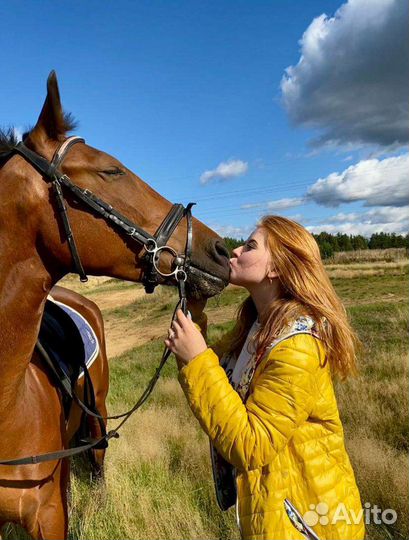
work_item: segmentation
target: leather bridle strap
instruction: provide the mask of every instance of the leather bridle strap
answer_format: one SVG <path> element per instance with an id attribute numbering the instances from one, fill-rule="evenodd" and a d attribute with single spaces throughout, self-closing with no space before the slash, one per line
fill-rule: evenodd
<path id="1" fill-rule="evenodd" d="M 188 235 L 184 257 L 177 257 L 173 249 L 167 248 L 175 257 L 177 263 L 174 271 L 168 274 L 161 272 L 157 265 L 160 255 L 166 246 L 166 243 L 183 217 L 187 217 L 188 227 L 191 231 L 191 208 L 194 203 L 190 203 L 186 208 L 180 204 L 174 204 L 154 235 L 148 233 L 136 224 L 124 216 L 110 205 L 87 189 L 83 189 L 73 183 L 69 177 L 60 171 L 60 167 L 67 153 L 75 143 L 84 143 L 84 139 L 77 137 L 69 137 L 58 149 L 50 163 L 41 156 L 27 147 L 21 142 L 15 146 L 14 151 L 26 159 L 39 172 L 49 181 L 51 181 L 76 272 L 80 277 L 81 281 L 87 281 L 87 277 L 83 268 L 70 224 L 64 197 L 63 189 L 70 191 L 76 198 L 81 200 L 88 207 L 128 235 L 134 240 L 143 244 L 147 252 L 147 260 L 151 264 L 144 274 L 143 282 L 147 293 L 152 292 L 158 283 L 158 274 L 165 277 L 173 276 L 180 281 L 175 275 L 182 270 L 186 273 L 191 254 L 191 242 Z"/>
<path id="2" fill-rule="evenodd" d="M 65 201 L 60 182 L 57 180 L 53 180 L 52 185 L 57 204 L 58 209 L 64 229 L 76 272 L 79 276 L 81 282 L 87 282 L 88 278 L 84 270 L 78 251 L 69 220 Z"/>
<path id="3" fill-rule="evenodd" d="M 191 259 L 192 246 L 193 236 L 192 223 L 191 208 L 196 203 L 189 203 L 186 208 L 185 211 L 187 218 L 187 231 L 185 251 L 185 255 L 183 263 L 183 268 L 176 275 L 178 282 L 178 286 L 180 301 L 180 306 L 185 315 L 187 311 L 187 303 L 185 283 L 186 283 L 187 274 L 189 270 Z"/>

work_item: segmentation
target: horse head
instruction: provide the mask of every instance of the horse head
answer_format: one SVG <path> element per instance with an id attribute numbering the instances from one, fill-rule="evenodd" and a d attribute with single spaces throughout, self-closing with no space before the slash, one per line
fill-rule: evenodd
<path id="1" fill-rule="evenodd" d="M 13 156 L 2 168 L 1 173 L 13 181 L 2 181 L 3 202 L 7 189 L 11 205 L 8 210 L 7 220 L 10 227 L 19 232 L 23 219 L 25 232 L 21 247 L 31 239 L 36 251 L 54 282 L 73 269 L 73 260 L 59 214 L 59 210 L 51 184 L 37 169 L 20 156 Z M 84 143 L 72 145 L 59 169 L 77 186 L 90 191 L 152 236 L 172 207 L 171 203 L 155 191 L 117 159 L 109 154 Z M 81 262 L 86 272 L 95 275 L 107 275 L 131 281 L 141 281 L 145 273 L 146 250 L 145 246 L 117 229 L 114 224 L 89 208 L 71 192 L 64 192 L 69 219 Z M 210 297 L 220 292 L 228 282 L 229 273 L 228 252 L 221 237 L 194 217 L 191 224 L 193 233 L 191 263 L 186 282 L 188 297 L 199 299 Z M 47 95 L 37 123 L 31 131 L 24 135 L 24 145 L 50 162 L 67 137 L 67 133 L 74 127 L 71 117 L 63 112 L 56 75 L 52 71 L 47 82 Z M 177 253 L 184 253 L 187 235 L 187 220 L 182 219 L 166 244 Z M 171 272 L 176 260 L 171 251 L 165 250 L 158 261 L 164 274 Z M 170 278 L 159 276 L 159 282 L 165 284 L 176 283 Z"/>

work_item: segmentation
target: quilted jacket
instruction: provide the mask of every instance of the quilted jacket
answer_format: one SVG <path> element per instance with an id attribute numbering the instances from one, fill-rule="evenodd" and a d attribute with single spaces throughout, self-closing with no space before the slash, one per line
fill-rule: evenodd
<path id="1" fill-rule="evenodd" d="M 321 539 L 340 539 L 344 540 L 363 539 L 365 534 L 360 497 L 350 462 L 344 446 L 343 431 L 339 416 L 328 362 L 325 363 L 325 350 L 320 340 L 309 334 L 300 334 L 288 338 L 273 347 L 257 367 L 251 382 L 249 394 L 244 402 L 230 384 L 216 354 L 209 348 L 180 370 L 179 380 L 192 410 L 221 456 L 236 468 L 239 519 L 242 537 L 246 539 L 285 540 L 304 538 L 291 523 L 284 509 L 284 499 L 288 498 L 304 517 L 309 516 L 308 522 Z M 316 507 L 321 513 L 314 514 Z"/>

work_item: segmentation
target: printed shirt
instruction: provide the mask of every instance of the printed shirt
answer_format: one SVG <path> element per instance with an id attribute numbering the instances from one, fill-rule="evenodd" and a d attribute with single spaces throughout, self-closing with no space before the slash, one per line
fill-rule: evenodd
<path id="1" fill-rule="evenodd" d="M 249 390 L 251 381 L 257 366 L 257 357 L 254 345 L 251 340 L 254 335 L 260 328 L 260 323 L 256 320 L 251 327 L 239 356 L 237 359 L 233 356 L 226 356 L 222 358 L 221 364 L 225 371 L 232 386 L 238 393 L 243 401 L 245 401 Z M 282 341 L 294 335 L 301 333 L 307 333 L 319 338 L 318 328 L 315 321 L 310 316 L 301 316 L 296 320 L 289 324 L 281 333 L 269 346 L 265 352 L 265 355 L 269 353 L 273 347 Z"/>

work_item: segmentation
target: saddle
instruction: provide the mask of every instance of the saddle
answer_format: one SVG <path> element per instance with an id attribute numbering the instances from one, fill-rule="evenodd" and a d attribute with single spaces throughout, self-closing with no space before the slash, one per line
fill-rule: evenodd
<path id="1" fill-rule="evenodd" d="M 65 413 L 68 414 L 73 398 L 74 387 L 79 378 L 84 377 L 85 394 L 84 396 L 91 408 L 95 408 L 95 400 L 91 378 L 88 373 L 88 369 L 99 353 L 99 344 L 94 331 L 84 317 L 72 308 L 49 297 L 46 302 L 38 339 L 36 347 L 47 367 L 47 368 L 62 394 Z"/>

